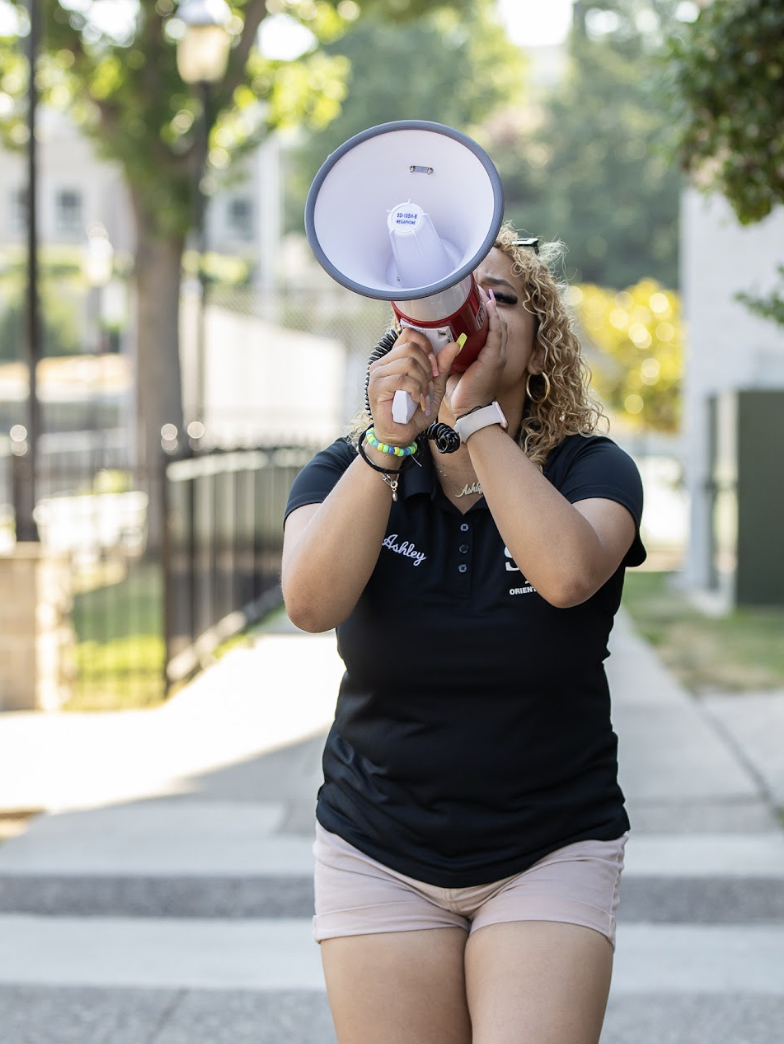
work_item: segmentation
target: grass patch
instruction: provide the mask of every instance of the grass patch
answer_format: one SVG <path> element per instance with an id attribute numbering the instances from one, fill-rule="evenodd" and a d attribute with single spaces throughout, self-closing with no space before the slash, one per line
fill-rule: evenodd
<path id="1" fill-rule="evenodd" d="M 144 562 L 123 563 L 107 561 L 98 563 L 91 571 L 80 575 L 81 584 L 74 597 L 73 622 L 76 635 L 72 695 L 63 710 L 79 712 L 108 711 L 149 708 L 165 703 L 162 571 L 156 564 Z M 208 658 L 210 662 L 217 661 L 237 647 L 252 646 L 269 623 L 286 612 L 280 606 L 220 645 Z"/>
<path id="2" fill-rule="evenodd" d="M 165 700 L 163 623 L 162 616 L 162 579 L 159 567 L 146 563 L 133 563 L 118 574 L 114 582 L 106 582 L 110 575 L 106 569 L 102 575 L 103 583 L 81 590 L 74 598 L 73 620 L 76 636 L 74 694 L 63 709 L 70 711 L 104 711 L 146 708 L 160 704 Z"/>
<path id="3" fill-rule="evenodd" d="M 100 575 L 93 584 L 84 586 L 74 597 L 73 622 L 80 641 L 134 634 L 162 634 L 162 615 L 163 583 L 160 567 L 149 563 L 134 563 L 113 570 L 104 562 Z"/>
<path id="4" fill-rule="evenodd" d="M 711 617 L 700 611 L 673 585 L 673 574 L 638 571 L 627 573 L 623 602 L 640 634 L 652 643 L 664 663 L 689 690 L 696 694 L 712 691 L 741 692 L 784 688 L 784 609 L 737 609 L 722 617 Z"/>
<path id="5" fill-rule="evenodd" d="M 73 697 L 63 709 L 71 711 L 99 711 L 147 708 L 161 704 L 165 698 L 163 674 L 164 644 L 161 635 L 137 634 L 102 642 L 88 641 L 80 642 L 76 649 L 76 664 L 77 680 Z"/>

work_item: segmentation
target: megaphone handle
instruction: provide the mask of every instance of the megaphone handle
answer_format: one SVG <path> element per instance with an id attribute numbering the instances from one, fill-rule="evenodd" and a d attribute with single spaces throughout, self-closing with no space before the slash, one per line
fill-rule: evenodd
<path id="1" fill-rule="evenodd" d="M 417 407 L 409 393 L 403 390 L 399 390 L 394 393 L 392 408 L 392 417 L 394 422 L 400 424 L 405 424 L 409 423 L 415 412 Z"/>
<path id="2" fill-rule="evenodd" d="M 427 328 L 419 326 L 402 319 L 401 325 L 423 332 L 432 345 L 434 353 L 437 355 L 441 348 L 453 340 L 453 330 L 448 326 L 443 326 Z M 392 415 L 394 423 L 408 424 L 416 411 L 417 407 L 409 393 L 398 389 L 393 398 Z"/>

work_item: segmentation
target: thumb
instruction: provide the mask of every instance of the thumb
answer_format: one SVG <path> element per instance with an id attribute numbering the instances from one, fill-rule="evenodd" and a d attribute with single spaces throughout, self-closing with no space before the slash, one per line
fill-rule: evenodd
<path id="1" fill-rule="evenodd" d="M 450 342 L 439 351 L 436 357 L 439 372 L 439 376 L 435 379 L 437 384 L 441 382 L 445 383 L 446 378 L 449 376 L 453 363 L 462 349 L 463 345 L 458 342 Z"/>
<path id="2" fill-rule="evenodd" d="M 437 413 L 446 393 L 447 383 L 454 362 L 463 346 L 456 342 L 450 342 L 439 351 L 436 357 L 439 373 L 433 380 L 433 407 Z"/>

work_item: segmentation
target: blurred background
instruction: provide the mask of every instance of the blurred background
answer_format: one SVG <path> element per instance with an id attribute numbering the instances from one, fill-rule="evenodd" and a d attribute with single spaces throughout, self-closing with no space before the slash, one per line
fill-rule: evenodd
<path id="1" fill-rule="evenodd" d="M 490 153 L 503 179 L 507 217 L 525 234 L 563 240 L 569 249 L 561 277 L 614 438 L 634 456 L 645 479 L 647 566 L 627 582 L 627 604 L 641 630 L 693 692 L 784 687 L 784 217 L 781 13 L 772 5 L 724 0 L 462 0 L 446 4 L 398 0 L 0 0 L 0 710 L 94 710 L 155 705 L 280 604 L 278 578 L 283 506 L 293 477 L 314 450 L 341 434 L 361 402 L 367 356 L 389 323 L 389 306 L 353 295 L 332 282 L 313 260 L 302 226 L 305 195 L 320 164 L 344 140 L 369 126 L 407 117 L 442 122 L 470 134 Z"/>

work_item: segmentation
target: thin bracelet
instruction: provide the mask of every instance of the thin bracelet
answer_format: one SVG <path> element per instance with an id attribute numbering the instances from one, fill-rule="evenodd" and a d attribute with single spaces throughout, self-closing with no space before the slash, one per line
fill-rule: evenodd
<path id="1" fill-rule="evenodd" d="M 359 455 L 372 469 L 380 474 L 384 482 L 388 485 L 392 492 L 393 501 L 397 501 L 397 492 L 399 484 L 399 469 L 386 469 L 379 466 L 369 459 L 362 444 L 366 436 L 367 432 L 362 432 L 358 440 L 357 449 Z"/>
<path id="2" fill-rule="evenodd" d="M 489 405 L 492 405 L 492 401 L 491 403 L 480 406 L 475 407 L 471 410 L 466 413 L 455 418 L 456 421 L 464 418 L 477 411 L 485 408 Z"/>

